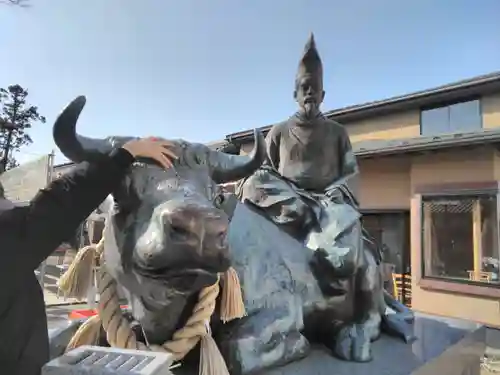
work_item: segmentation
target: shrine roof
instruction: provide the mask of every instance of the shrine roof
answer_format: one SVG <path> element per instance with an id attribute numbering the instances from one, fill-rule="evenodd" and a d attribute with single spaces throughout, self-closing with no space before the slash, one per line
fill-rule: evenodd
<path id="1" fill-rule="evenodd" d="M 490 93 L 500 92 L 500 72 L 496 72 L 483 75 L 449 84 L 430 89 L 394 97 L 387 99 L 350 106 L 325 112 L 325 115 L 333 120 L 341 122 L 358 120 L 433 105 L 468 98 L 480 96 Z M 228 142 L 244 143 L 252 140 L 253 134 L 253 129 L 251 129 L 230 134 L 225 137 Z M 268 125 L 259 128 L 265 135 L 272 125 Z M 346 126 L 350 126 L 347 122 Z"/>

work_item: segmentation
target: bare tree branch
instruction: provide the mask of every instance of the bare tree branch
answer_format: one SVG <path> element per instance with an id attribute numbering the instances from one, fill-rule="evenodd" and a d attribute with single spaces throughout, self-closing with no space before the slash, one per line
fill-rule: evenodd
<path id="1" fill-rule="evenodd" d="M 26 8 L 31 6 L 29 3 L 30 0 L 0 0 L 0 4 L 10 5 L 15 6 Z"/>

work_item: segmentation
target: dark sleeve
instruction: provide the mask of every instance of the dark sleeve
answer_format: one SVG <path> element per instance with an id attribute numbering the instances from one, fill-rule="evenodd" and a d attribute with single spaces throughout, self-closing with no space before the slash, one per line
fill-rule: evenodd
<path id="1" fill-rule="evenodd" d="M 340 125 L 341 126 L 340 147 L 340 175 L 343 180 L 344 178 L 344 183 L 349 189 L 351 193 L 356 200 L 360 198 L 358 197 L 359 191 L 359 170 L 357 160 L 352 147 L 349 136 L 347 132 L 344 127 Z"/>
<path id="2" fill-rule="evenodd" d="M 358 166 L 356 158 L 347 132 L 343 126 L 341 127 L 340 146 L 341 175 L 343 177 L 358 173 Z"/>
<path id="3" fill-rule="evenodd" d="M 281 134 L 279 125 L 274 125 L 270 130 L 266 137 L 266 145 L 267 157 L 266 164 L 271 165 L 274 169 L 278 170 L 280 161 L 279 159 L 280 141 L 280 136 Z"/>
<path id="4" fill-rule="evenodd" d="M 22 228 L 15 251 L 22 259 L 23 267 L 29 267 L 30 271 L 35 269 L 65 240 L 71 237 L 79 226 L 117 186 L 135 159 L 124 149 L 120 148 L 112 152 L 109 157 L 106 157 L 95 163 L 84 162 L 76 166 L 73 170 L 54 181 L 36 195 L 24 212 L 22 220 Z M 20 221 L 19 216 L 16 221 Z"/>

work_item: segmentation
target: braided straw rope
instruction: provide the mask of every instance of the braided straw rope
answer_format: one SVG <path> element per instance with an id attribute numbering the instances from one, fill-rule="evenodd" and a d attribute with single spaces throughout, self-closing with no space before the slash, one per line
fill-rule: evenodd
<path id="1" fill-rule="evenodd" d="M 119 302 L 116 280 L 107 272 L 104 263 L 104 235 L 100 242 L 96 245 L 82 249 L 87 257 L 76 257 L 81 260 L 87 259 L 80 264 L 73 264 L 65 275 L 60 279 L 65 281 L 58 286 L 67 294 L 77 292 L 82 293 L 81 288 L 77 287 L 78 281 L 82 282 L 81 274 L 88 278 L 88 271 L 84 268 L 95 265 L 95 259 L 100 257 L 101 263 L 98 273 L 98 288 L 100 295 L 98 307 L 98 315 L 91 317 L 81 325 L 68 344 L 67 350 L 86 344 L 94 345 L 98 343 L 101 326 L 105 329 L 108 343 L 113 347 L 128 349 L 150 350 L 170 353 L 175 360 L 181 360 L 188 353 L 201 341 L 200 365 L 200 374 L 207 375 L 229 375 L 225 362 L 210 334 L 209 323 L 216 306 L 216 301 L 220 291 L 219 280 L 213 285 L 201 290 L 198 301 L 193 310 L 192 314 L 184 326 L 174 333 L 171 340 L 167 341 L 161 345 L 146 345 L 137 340 L 129 322 L 123 315 Z M 231 268 L 224 274 L 225 286 L 222 301 L 221 315 L 223 322 L 243 317 L 245 313 L 238 276 L 235 270 Z M 93 257 L 88 256 L 93 249 Z"/>
<path id="2" fill-rule="evenodd" d="M 102 266 L 99 272 L 99 285 L 100 299 L 98 307 L 98 313 L 103 327 L 106 332 L 107 341 L 111 346 L 126 349 L 140 349 L 144 350 L 149 349 L 144 344 L 138 341 L 128 321 L 123 315 L 120 306 L 115 281 Z M 216 304 L 216 299 L 219 293 L 219 287 L 218 282 L 213 285 L 204 289 L 200 292 L 199 299 L 193 310 L 192 314 L 184 326 L 175 332 L 170 340 L 161 345 L 150 345 L 149 350 L 171 353 L 176 360 L 180 360 L 205 336 L 209 333 L 207 329 L 206 324 L 210 319 L 214 312 Z"/>

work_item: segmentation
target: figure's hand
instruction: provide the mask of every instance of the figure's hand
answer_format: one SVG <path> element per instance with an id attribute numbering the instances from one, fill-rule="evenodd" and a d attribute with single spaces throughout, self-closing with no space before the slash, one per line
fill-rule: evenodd
<path id="1" fill-rule="evenodd" d="M 154 138 L 142 138 L 144 139 L 133 140 L 128 142 L 124 145 L 122 147 L 130 153 L 134 158 L 141 157 L 154 159 L 162 165 L 166 169 L 172 167 L 172 159 L 176 159 L 178 158 L 172 149 L 176 146 L 171 142 Z"/>

